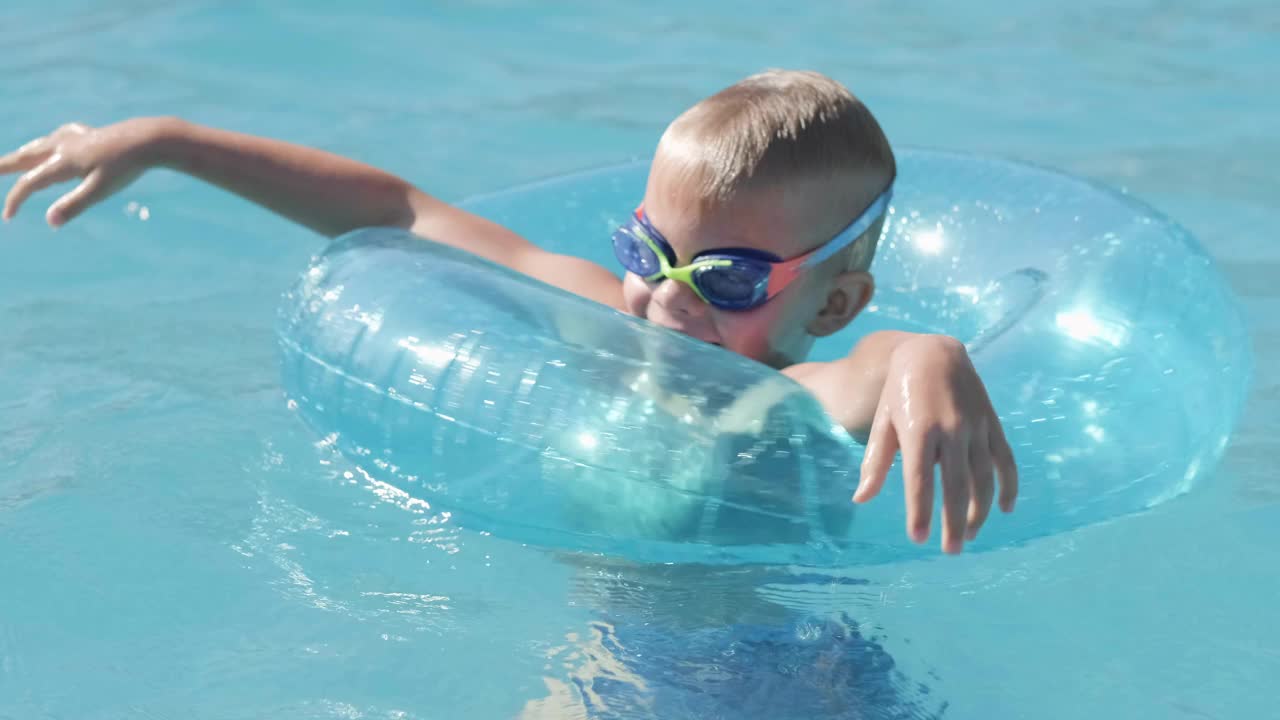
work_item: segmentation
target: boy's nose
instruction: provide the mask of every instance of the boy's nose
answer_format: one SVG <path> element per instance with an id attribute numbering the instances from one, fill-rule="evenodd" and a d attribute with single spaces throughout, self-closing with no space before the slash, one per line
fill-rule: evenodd
<path id="1" fill-rule="evenodd" d="M 652 294 L 653 301 L 660 305 L 669 315 L 681 317 L 703 317 L 707 311 L 707 304 L 701 300 L 692 288 L 681 282 L 668 279 L 664 279 L 657 285 Z"/>

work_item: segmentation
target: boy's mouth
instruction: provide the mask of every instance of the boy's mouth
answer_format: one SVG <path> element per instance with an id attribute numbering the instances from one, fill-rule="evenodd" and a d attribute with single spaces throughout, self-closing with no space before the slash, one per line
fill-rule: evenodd
<path id="1" fill-rule="evenodd" d="M 679 328 L 668 328 L 705 343 L 717 346 L 722 346 L 721 341 L 712 340 L 698 335 L 698 334 Z"/>

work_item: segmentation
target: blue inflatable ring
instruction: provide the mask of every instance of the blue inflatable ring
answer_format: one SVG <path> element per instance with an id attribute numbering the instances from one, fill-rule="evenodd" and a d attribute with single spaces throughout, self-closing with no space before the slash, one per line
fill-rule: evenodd
<path id="1" fill-rule="evenodd" d="M 369 229 L 340 238 L 316 259 L 283 301 L 279 334 L 286 392 L 306 421 L 365 472 L 453 513 L 464 526 L 560 550 L 602 552 L 647 562 L 854 564 L 890 560 L 924 552 L 905 538 L 900 477 L 891 478 L 884 495 L 856 512 L 850 501 L 862 451 L 798 385 L 760 364 L 554 289 L 460 251 L 387 229 Z M 841 357 L 867 332 L 890 327 L 950 334 L 964 340 L 988 387 L 1019 461 L 1022 486 L 1017 512 L 988 521 L 975 549 L 1012 544 L 1142 511 L 1183 493 L 1214 470 L 1239 414 L 1251 370 L 1250 345 L 1240 309 L 1207 255 L 1182 228 L 1137 201 L 1092 183 L 1028 165 L 958 154 L 913 150 L 900 153 L 900 175 L 891 220 L 873 267 L 879 289 L 871 306 L 848 330 L 819 342 L 814 359 Z M 469 200 L 462 205 L 558 252 L 583 256 L 613 268 L 609 235 L 643 193 L 646 167 L 630 165 L 563 177 Z"/>

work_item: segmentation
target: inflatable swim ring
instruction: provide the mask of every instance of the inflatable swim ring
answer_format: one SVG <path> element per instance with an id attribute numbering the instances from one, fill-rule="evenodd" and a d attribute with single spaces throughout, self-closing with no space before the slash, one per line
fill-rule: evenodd
<path id="1" fill-rule="evenodd" d="M 855 510 L 850 500 L 862 451 L 797 384 L 762 365 L 547 286 L 465 253 L 394 230 L 369 228 L 340 238 L 314 261 L 282 303 L 279 335 L 285 390 L 306 421 L 365 472 L 450 511 L 467 527 L 560 550 L 603 552 L 656 562 L 859 564 L 933 551 L 906 540 L 898 471 L 875 502 Z M 930 151 L 903 151 L 892 216 L 872 269 L 879 287 L 871 305 L 847 330 L 819 341 L 813 359 L 839 358 L 867 332 L 890 327 L 950 334 L 966 342 L 1018 456 L 1022 485 L 1017 512 L 989 520 L 974 548 L 1012 544 L 1138 512 L 1183 493 L 1211 472 L 1224 449 L 1243 402 L 1251 369 L 1250 346 L 1240 309 L 1206 253 L 1179 226 L 1129 197 L 1076 178 L 1019 163 Z M 462 206 L 510 227 L 551 250 L 584 256 L 613 268 L 609 235 L 642 194 L 647 167 L 630 165 L 555 179 L 469 200 Z"/>

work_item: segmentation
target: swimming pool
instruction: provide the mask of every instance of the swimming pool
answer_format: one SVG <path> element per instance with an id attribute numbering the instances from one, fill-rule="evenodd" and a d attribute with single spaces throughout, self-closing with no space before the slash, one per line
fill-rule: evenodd
<path id="1" fill-rule="evenodd" d="M 600 9 L 593 4 L 451 3 L 425 10 L 414 3 L 272 3 L 58 2 L 17 1 L 0 8 L 0 145 L 12 146 L 71 118 L 98 123 L 140 113 L 165 113 L 323 146 L 383 166 L 449 198 L 647 153 L 668 117 L 696 98 L 762 66 L 814 66 L 848 83 L 871 104 L 894 141 L 1018 156 L 1125 187 L 1188 225 L 1217 257 L 1253 319 L 1257 372 L 1252 400 L 1219 475 L 1190 495 L 1147 514 L 1008 550 L 808 575 L 773 568 L 753 577 L 577 563 L 458 529 L 440 512 L 415 513 L 414 499 L 365 482 L 325 451 L 282 405 L 272 329 L 277 297 L 320 244 L 315 237 L 191 182 L 159 172 L 56 235 L 41 227 L 37 203 L 0 234 L 0 694 L 0 717 L 449 717 L 574 716 L 585 704 L 596 714 L 675 717 L 677 705 L 711 717 L 696 688 L 731 688 L 762 714 L 780 697 L 798 706 L 862 672 L 862 696 L 889 717 L 1268 717 L 1278 698 L 1280 631 L 1269 619 L 1280 589 L 1274 552 L 1280 533 L 1280 488 L 1270 470 L 1280 423 L 1280 296 L 1272 279 L 1280 257 L 1267 232 L 1277 220 L 1280 102 L 1267 90 L 1279 56 L 1280 11 L 1265 2 L 1027 4 L 1015 10 L 990 1 L 922 11 L 883 2 L 854 7 L 661 3 Z M 773 623 L 779 610 L 826 620 L 796 628 L 816 641 L 799 652 L 770 635 L 733 628 Z M 866 663 L 819 665 L 860 635 Z M 673 663 L 699 682 L 683 687 L 665 669 Z M 761 666 L 805 668 L 799 680 Z M 652 631 L 678 617 L 680 634 Z"/>

